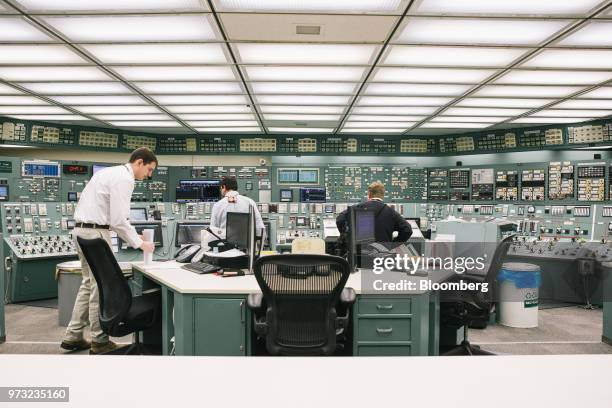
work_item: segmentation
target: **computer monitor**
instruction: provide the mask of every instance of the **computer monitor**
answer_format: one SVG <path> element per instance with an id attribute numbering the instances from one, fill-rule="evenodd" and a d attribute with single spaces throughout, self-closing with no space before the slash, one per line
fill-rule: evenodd
<path id="1" fill-rule="evenodd" d="M 363 210 L 355 210 L 355 220 L 354 227 L 352 230 L 354 233 L 354 239 L 355 243 L 359 244 L 364 243 L 371 242 L 375 241 L 375 214 L 373 211 Z"/>
<path id="2" fill-rule="evenodd" d="M 140 221 L 142 222 L 131 222 L 131 224 L 136 230 L 139 235 L 142 235 L 143 231 L 147 229 L 154 229 L 154 236 L 153 241 L 156 247 L 159 247 L 164 245 L 163 238 L 162 227 L 161 222 L 146 222 Z"/>
<path id="3" fill-rule="evenodd" d="M 176 202 L 182 203 L 185 202 L 211 202 L 218 201 L 221 197 L 220 180 L 180 180 L 176 188 Z"/>
<path id="4" fill-rule="evenodd" d="M 92 175 L 94 175 L 99 171 L 105 168 L 109 167 L 109 165 L 105 165 L 95 164 L 92 167 Z"/>
<path id="5" fill-rule="evenodd" d="M 77 202 L 78 200 L 78 193 L 76 192 L 72 192 L 72 191 L 67 193 L 67 201 L 70 202 Z"/>
<path id="6" fill-rule="evenodd" d="M 321 203 L 326 201 L 326 192 L 325 188 L 317 187 L 318 188 L 308 187 L 301 187 L 300 190 L 300 202 L 305 203 Z"/>
<path id="7" fill-rule="evenodd" d="M 354 207 L 349 207 L 349 228 L 348 251 L 348 260 L 351 271 L 355 271 L 358 268 L 366 266 L 367 260 L 362 255 L 362 249 L 365 245 L 376 241 L 375 234 L 375 219 L 376 215 L 373 210 L 363 209 L 359 209 Z"/>
<path id="8" fill-rule="evenodd" d="M 292 202 L 293 200 L 293 191 L 290 189 L 281 189 L 280 192 L 280 202 Z"/>
<path id="9" fill-rule="evenodd" d="M 204 223 L 200 222 L 177 222 L 176 227 L 175 246 L 178 247 L 189 244 L 199 244 L 201 241 L 201 230 L 208 228 L 209 224 Z"/>
<path id="10" fill-rule="evenodd" d="M 0 185 L 0 201 L 8 201 L 9 199 L 9 185 L 7 184 L 3 184 L 5 185 Z"/>
<path id="11" fill-rule="evenodd" d="M 147 221 L 147 209 L 145 208 L 132 208 L 130 209 L 129 220 L 132 221 Z"/>
<path id="12" fill-rule="evenodd" d="M 249 250 L 251 218 L 249 213 L 228 212 L 226 222 L 226 241 L 241 250 Z"/>

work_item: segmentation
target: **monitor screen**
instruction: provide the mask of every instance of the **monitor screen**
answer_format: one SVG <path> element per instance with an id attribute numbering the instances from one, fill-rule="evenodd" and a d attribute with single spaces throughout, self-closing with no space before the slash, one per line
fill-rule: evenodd
<path id="1" fill-rule="evenodd" d="M 335 211 L 335 204 L 326 204 L 325 207 L 325 213 L 329 214 L 333 214 Z"/>
<path id="2" fill-rule="evenodd" d="M 280 192 L 280 201 L 283 202 L 291 202 L 293 199 L 293 191 L 290 189 L 281 189 Z"/>
<path id="3" fill-rule="evenodd" d="M 0 185 L 0 201 L 8 201 L 9 197 L 9 186 L 7 185 Z"/>
<path id="4" fill-rule="evenodd" d="M 92 175 L 94 175 L 99 171 L 110 166 L 106 165 L 103 165 L 95 164 L 92 167 Z"/>
<path id="5" fill-rule="evenodd" d="M 183 245 L 195 243 L 198 244 L 201 242 L 201 231 L 210 225 L 203 223 L 183 223 L 179 222 L 176 226 L 175 246 L 179 247 Z"/>
<path id="6" fill-rule="evenodd" d="M 55 162 L 37 161 L 23 161 L 22 164 L 22 176 L 32 176 L 55 177 L 60 177 L 60 167 L 59 163 Z"/>
<path id="7" fill-rule="evenodd" d="M 73 219 L 68 219 L 66 222 L 66 226 L 68 230 L 70 230 L 74 229 L 76 225 L 76 221 Z"/>
<path id="8" fill-rule="evenodd" d="M 325 188 L 316 188 L 304 187 L 300 189 L 300 202 L 307 203 L 326 202 L 326 192 Z"/>
<path id="9" fill-rule="evenodd" d="M 180 180 L 176 188 L 176 202 L 211 202 L 218 201 L 221 197 L 220 180 Z"/>
<path id="10" fill-rule="evenodd" d="M 155 246 L 163 246 L 163 235 L 162 231 L 161 222 L 153 223 L 141 223 L 131 222 L 132 225 L 136 230 L 139 235 L 142 235 L 143 230 L 150 229 L 154 229 L 154 242 Z"/>
<path id="11" fill-rule="evenodd" d="M 304 170 L 299 170 L 299 182 L 302 183 L 318 183 L 318 170 L 316 169 L 302 169 Z"/>
<path id="12" fill-rule="evenodd" d="M 78 201 L 78 196 L 77 192 L 68 192 L 67 195 L 67 201 L 70 202 L 74 202 Z"/>
<path id="13" fill-rule="evenodd" d="M 132 208 L 130 209 L 129 220 L 132 221 L 146 221 L 147 219 L 147 209 L 145 208 Z"/>
<path id="14" fill-rule="evenodd" d="M 299 179 L 298 176 L 298 170 L 296 169 L 279 169 L 278 172 L 278 182 L 281 183 L 297 183 Z"/>
<path id="15" fill-rule="evenodd" d="M 226 231 L 226 241 L 231 244 L 235 245 L 238 248 L 243 250 L 248 249 L 249 241 L 250 213 L 227 212 Z"/>
<path id="16" fill-rule="evenodd" d="M 372 211 L 363 211 L 355 210 L 355 224 L 354 229 L 356 234 L 354 235 L 356 243 L 368 242 L 375 241 L 375 213 Z"/>

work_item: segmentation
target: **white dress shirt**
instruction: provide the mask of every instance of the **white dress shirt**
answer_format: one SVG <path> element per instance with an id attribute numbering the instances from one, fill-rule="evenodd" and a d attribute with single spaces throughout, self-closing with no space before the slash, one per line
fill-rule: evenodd
<path id="1" fill-rule="evenodd" d="M 216 227 L 225 230 L 226 228 L 226 220 L 228 212 L 248 213 L 251 206 L 253 207 L 255 216 L 257 236 L 262 236 L 265 227 L 260 213 L 255 202 L 249 198 L 241 195 L 236 191 L 230 191 L 226 193 L 225 197 L 214 204 L 211 215 L 210 227 Z M 230 202 L 230 198 L 235 202 Z"/>
<path id="2" fill-rule="evenodd" d="M 115 231 L 121 239 L 134 248 L 139 248 L 143 242 L 134 227 L 128 222 L 131 198 L 135 183 L 134 173 L 130 164 L 105 168 L 99 171 L 91 178 L 82 192 L 74 214 L 75 222 L 80 223 L 91 223 L 101 225 L 109 225 L 111 230 Z"/>

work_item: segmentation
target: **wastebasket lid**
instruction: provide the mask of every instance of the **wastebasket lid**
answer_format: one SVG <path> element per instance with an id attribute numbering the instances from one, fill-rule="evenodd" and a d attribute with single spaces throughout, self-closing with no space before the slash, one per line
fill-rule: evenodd
<path id="1" fill-rule="evenodd" d="M 70 261 L 64 262 L 57 264 L 56 269 L 65 270 L 81 269 L 81 263 L 78 259 L 74 261 Z"/>
<path id="2" fill-rule="evenodd" d="M 65 271 L 72 271 L 81 270 L 81 263 L 78 259 L 74 261 L 69 261 L 58 264 L 55 269 Z M 119 262 L 119 265 L 122 271 L 131 271 L 132 267 L 131 262 Z"/>
<path id="3" fill-rule="evenodd" d="M 539 272 L 540 268 L 538 265 L 526 263 L 512 262 L 502 264 L 502 269 L 511 272 Z"/>

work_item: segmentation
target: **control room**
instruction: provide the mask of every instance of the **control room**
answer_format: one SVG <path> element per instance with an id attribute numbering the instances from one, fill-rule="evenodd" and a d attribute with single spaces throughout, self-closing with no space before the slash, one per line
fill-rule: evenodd
<path id="1" fill-rule="evenodd" d="M 401 0 L 284 2 L 247 0 L 89 1 L 0 0 L 0 354 L 108 355 L 203 356 L 473 356 L 612 354 L 612 2 L 595 0 L 566 2 Z"/>

